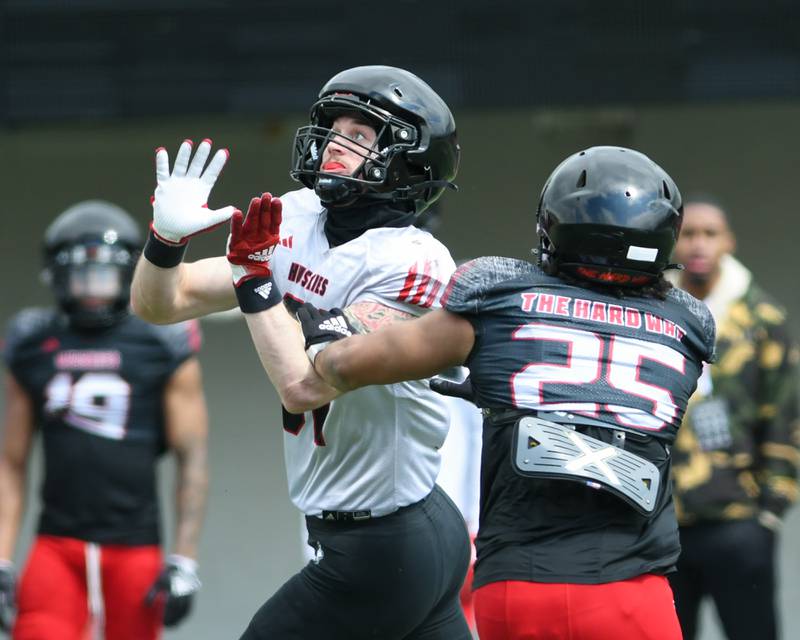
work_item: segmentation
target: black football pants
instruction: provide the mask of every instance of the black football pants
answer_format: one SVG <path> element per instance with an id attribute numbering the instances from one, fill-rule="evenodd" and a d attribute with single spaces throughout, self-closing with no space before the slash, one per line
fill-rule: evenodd
<path id="1" fill-rule="evenodd" d="M 694 640 L 698 631 L 698 614 L 701 601 L 706 594 L 712 597 L 728 640 L 775 640 L 777 633 L 775 599 L 775 534 L 753 520 L 746 520 L 697 525 L 680 529 L 681 551 L 677 566 L 678 571 L 669 576 L 674 595 L 678 615 L 685 640 Z"/>
<path id="2" fill-rule="evenodd" d="M 316 518 L 307 518 L 310 545 L 322 548 L 317 553 L 318 561 L 312 561 L 283 585 L 256 613 L 240 640 L 471 640 L 471 635 L 461 609 L 459 594 L 470 560 L 470 546 L 467 530 L 460 512 L 440 488 L 436 487 L 426 499 L 387 516 L 359 522 L 329 522 Z"/>

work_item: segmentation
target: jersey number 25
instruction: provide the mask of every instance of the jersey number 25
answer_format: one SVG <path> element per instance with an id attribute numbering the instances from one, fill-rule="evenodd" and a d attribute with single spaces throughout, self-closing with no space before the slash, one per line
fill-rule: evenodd
<path id="1" fill-rule="evenodd" d="M 602 408 L 598 403 L 587 401 L 554 402 L 545 400 L 544 385 L 575 385 L 585 388 L 588 400 L 592 397 L 591 385 L 603 381 L 623 397 L 630 396 L 631 402 L 624 404 L 603 404 L 602 409 L 611 413 L 621 425 L 647 430 L 660 430 L 675 420 L 678 409 L 669 389 L 641 379 L 642 368 L 657 364 L 674 370 L 681 375 L 685 373 L 685 358 L 681 353 L 663 344 L 620 336 L 604 337 L 590 331 L 537 323 L 531 323 L 520 327 L 514 332 L 513 339 L 545 341 L 567 346 L 567 357 L 563 365 L 544 362 L 530 363 L 512 377 L 512 391 L 514 403 L 518 407 L 539 409 L 545 411 L 569 411 L 595 415 Z M 649 406 L 649 411 L 633 407 L 643 401 Z M 607 355 L 602 357 L 607 342 Z"/>

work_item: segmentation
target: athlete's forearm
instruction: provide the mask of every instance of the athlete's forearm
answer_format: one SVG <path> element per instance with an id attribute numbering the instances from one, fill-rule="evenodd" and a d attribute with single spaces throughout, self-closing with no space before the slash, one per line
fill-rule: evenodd
<path id="1" fill-rule="evenodd" d="M 314 361 L 314 368 L 318 375 L 329 385 L 342 393 L 355 389 L 357 385 L 350 383 L 346 374 L 341 372 L 341 365 L 346 362 L 346 354 L 341 350 L 349 346 L 334 342 L 318 353 Z"/>
<path id="2" fill-rule="evenodd" d="M 197 558 L 197 548 L 206 508 L 208 481 L 206 437 L 199 435 L 185 445 L 183 449 L 177 452 L 178 463 L 176 497 L 176 517 L 177 521 L 174 548 L 174 553 L 193 558 Z"/>
<path id="3" fill-rule="evenodd" d="M 357 335 L 334 342 L 318 353 L 314 362 L 314 368 L 324 381 L 341 392 L 373 384 L 391 384 L 406 380 L 415 380 L 429 377 L 450 367 L 463 364 L 474 343 L 474 333 L 470 322 L 458 316 L 439 309 L 423 317 L 407 322 L 398 322 L 394 319 L 373 318 L 366 323 L 374 329 L 381 329 L 368 335 Z M 349 313 L 352 308 L 348 308 L 348 318 L 353 325 L 353 320 Z"/>
<path id="4" fill-rule="evenodd" d="M 413 314 L 374 302 L 357 302 L 347 307 L 344 311 L 347 320 L 358 334 L 368 334 L 398 322 L 408 321 L 416 318 Z M 337 340 L 319 353 L 315 361 L 314 367 L 318 375 L 328 384 L 343 393 L 360 386 L 348 377 L 349 366 L 352 362 L 351 354 L 353 344 L 349 342 L 341 346 Z"/>
<path id="5" fill-rule="evenodd" d="M 230 271 L 225 258 L 211 258 L 192 263 L 182 263 L 172 268 L 157 267 L 142 255 L 137 265 L 131 287 L 131 302 L 134 312 L 146 321 L 161 324 L 166 324 L 203 316 L 210 313 L 228 310 L 236 306 L 236 299 L 231 282 Z"/>
<path id="6" fill-rule="evenodd" d="M 250 333 L 262 364 L 270 379 L 280 396 L 284 407 L 291 413 L 300 413 L 314 409 L 327 403 L 339 395 L 338 391 L 327 384 L 318 376 L 305 354 L 303 338 L 299 323 L 291 317 L 283 305 L 279 304 L 265 311 L 245 315 Z"/>
<path id="7" fill-rule="evenodd" d="M 12 560 L 24 507 L 25 487 L 25 467 L 20 467 L 3 458 L 0 462 L 0 559 Z"/>

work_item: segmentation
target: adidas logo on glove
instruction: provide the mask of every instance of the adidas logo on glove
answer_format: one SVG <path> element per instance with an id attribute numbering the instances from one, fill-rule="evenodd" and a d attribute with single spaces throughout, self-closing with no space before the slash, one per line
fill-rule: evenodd
<path id="1" fill-rule="evenodd" d="M 351 336 L 352 333 L 348 327 L 346 321 L 340 317 L 332 317 L 324 321 L 319 325 L 319 329 L 323 331 L 332 331 L 340 334 L 344 336 Z"/>
<path id="2" fill-rule="evenodd" d="M 275 246 L 272 246 L 265 249 L 248 254 L 248 259 L 258 262 L 268 262 L 274 252 Z"/>

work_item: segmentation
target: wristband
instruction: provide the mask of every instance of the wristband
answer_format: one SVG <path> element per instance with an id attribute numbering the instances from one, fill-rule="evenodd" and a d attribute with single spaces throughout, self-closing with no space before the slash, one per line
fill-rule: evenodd
<path id="1" fill-rule="evenodd" d="M 162 268 L 172 268 L 181 263 L 187 248 L 188 242 L 181 244 L 175 244 L 169 243 L 163 240 L 156 234 L 151 225 L 146 243 L 144 247 L 143 253 L 146 259 L 156 266 Z"/>
<path id="2" fill-rule="evenodd" d="M 329 346 L 334 341 L 332 340 L 323 342 L 319 342 L 309 345 L 305 350 L 307 356 L 313 367 L 315 360 L 319 353 Z"/>
<path id="3" fill-rule="evenodd" d="M 269 309 L 282 302 L 282 296 L 272 276 L 264 277 L 254 277 L 244 281 L 240 285 L 235 287 L 236 294 L 240 309 L 244 313 L 255 313 Z"/>

